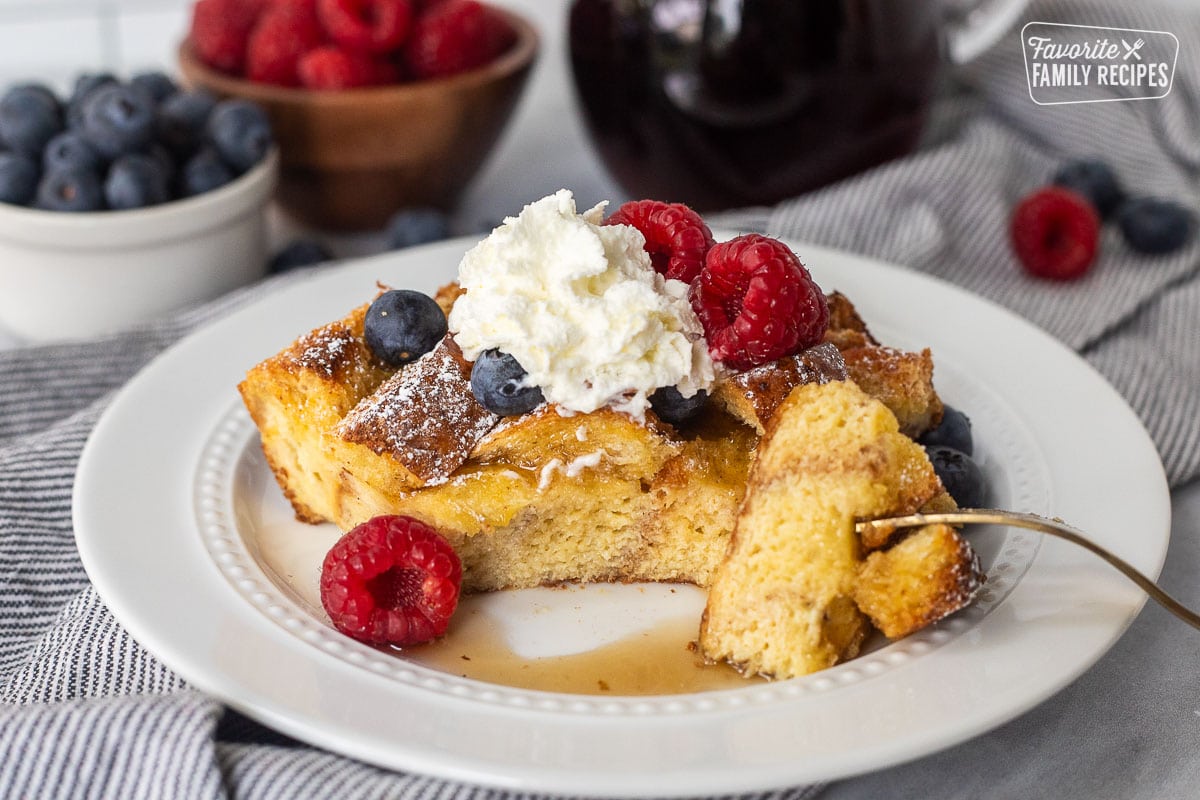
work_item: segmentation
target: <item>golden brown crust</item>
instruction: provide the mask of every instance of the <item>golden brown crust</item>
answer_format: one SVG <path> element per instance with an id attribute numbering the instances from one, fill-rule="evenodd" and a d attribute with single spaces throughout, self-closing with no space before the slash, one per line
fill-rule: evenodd
<path id="1" fill-rule="evenodd" d="M 300 521 L 314 523 L 329 519 L 333 509 L 332 486 L 345 456 L 329 432 L 347 411 L 392 375 L 393 370 L 374 357 L 362 338 L 362 325 L 368 305 L 363 304 L 344 317 L 305 334 L 277 354 L 252 367 L 237 387 L 244 403 L 260 432 L 264 456 Z"/>
<path id="2" fill-rule="evenodd" d="M 461 295 L 465 294 L 465 289 L 463 289 L 459 283 L 455 281 L 441 286 L 434 295 L 434 299 L 445 314 L 449 315 L 454 304 Z"/>
<path id="3" fill-rule="evenodd" d="M 848 348 L 842 351 L 848 373 L 867 393 L 883 402 L 896 416 L 902 432 L 914 439 L 939 423 L 943 412 L 943 405 L 933 385 L 933 361 L 929 349 L 914 353 L 876 345 L 867 345 Z"/>
<path id="4" fill-rule="evenodd" d="M 797 676 L 826 668 L 855 654 L 868 625 L 850 598 L 861 552 L 853 524 L 858 517 L 879 515 L 912 503 L 918 494 L 932 494 L 939 484 L 921 449 L 898 432 L 894 415 L 851 381 L 823 383 L 794 388 L 769 422 L 750 472 L 727 554 L 714 575 L 701 625 L 700 646 L 706 658 L 731 663 L 746 671 L 780 678 Z"/>
<path id="5" fill-rule="evenodd" d="M 830 314 L 830 322 L 824 341 L 841 351 L 849 376 L 869 394 L 883 402 L 897 417 L 902 432 L 911 437 L 916 438 L 940 422 L 943 406 L 933 386 L 933 364 L 931 354 L 927 349 L 918 353 L 908 352 L 884 346 L 873 337 L 853 303 L 839 291 L 826 295 Z"/>
<path id="6" fill-rule="evenodd" d="M 847 376 L 846 366 L 841 355 L 833 345 L 824 343 L 790 356 L 745 371 L 722 376 L 713 392 L 713 401 L 731 415 L 762 433 L 767 422 L 792 389 L 806 383 L 824 383 L 833 380 L 845 380 Z"/>
<path id="7" fill-rule="evenodd" d="M 960 534 L 948 525 L 937 524 L 915 529 L 888 549 L 873 552 L 860 564 L 853 594 L 856 604 L 885 636 L 894 639 L 906 636 L 963 608 L 972 602 L 985 580 L 977 554 Z"/>
<path id="8" fill-rule="evenodd" d="M 829 324 L 824 340 L 834 344 L 840 349 L 851 346 L 875 345 L 879 343 L 871 334 L 866 324 L 849 298 L 840 292 L 835 291 L 826 296 L 829 313 Z"/>
<path id="9" fill-rule="evenodd" d="M 829 312 L 829 320 L 828 329 L 838 331 L 848 330 L 863 333 L 873 342 L 874 341 L 864 320 L 848 297 L 839 291 L 834 291 L 826 295 L 827 305 Z"/>
<path id="10" fill-rule="evenodd" d="M 793 390 L 768 423 L 751 470 L 727 553 L 714 574 L 701 626 L 700 647 L 709 660 L 728 661 L 744 671 L 776 677 L 789 677 L 823 669 L 855 654 L 867 629 L 867 618 L 874 613 L 886 624 L 905 619 L 914 625 L 971 598 L 969 593 L 944 589 L 978 573 L 970 548 L 937 550 L 938 559 L 926 559 L 925 583 L 943 589 L 921 606 L 898 597 L 891 606 L 886 591 L 864 592 L 863 597 L 874 602 L 869 610 L 858 603 L 857 587 L 862 571 L 862 549 L 853 525 L 861 519 L 912 513 L 938 498 L 944 491 L 922 448 L 900 432 L 894 414 L 851 381 L 804 385 Z M 870 586 L 883 585 L 888 576 L 899 586 L 899 565 L 909 563 L 895 558 L 871 561 Z"/>

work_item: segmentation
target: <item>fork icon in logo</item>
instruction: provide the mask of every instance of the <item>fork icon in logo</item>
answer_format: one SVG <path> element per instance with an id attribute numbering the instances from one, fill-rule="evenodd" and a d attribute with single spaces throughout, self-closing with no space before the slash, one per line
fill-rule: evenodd
<path id="1" fill-rule="evenodd" d="M 1122 38 L 1121 43 L 1124 47 L 1126 51 L 1122 59 L 1127 61 L 1131 56 L 1141 61 L 1142 57 L 1138 51 L 1144 46 L 1145 42 L 1143 39 L 1139 38 L 1131 45 Z"/>

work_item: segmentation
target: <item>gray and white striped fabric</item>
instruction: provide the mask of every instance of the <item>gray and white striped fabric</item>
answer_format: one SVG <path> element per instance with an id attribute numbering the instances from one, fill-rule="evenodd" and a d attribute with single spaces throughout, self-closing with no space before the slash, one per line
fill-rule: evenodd
<path id="1" fill-rule="evenodd" d="M 227 709 L 184 684 L 124 632 L 89 585 L 74 547 L 70 510 L 71 481 L 83 443 L 115 392 L 145 363 L 184 334 L 299 276 L 283 276 L 163 322 L 94 341 L 0 352 L 0 736 L 0 796 L 129 798 L 446 797 L 498 798 L 509 794 L 387 772 L 293 742 Z M 1078 350 L 1115 384 L 1146 422 L 1175 486 L 1200 475 L 1200 272 L 1200 247 L 1158 260 L 1134 257 L 1110 234 L 1097 268 L 1085 282 L 1055 287 L 1025 278 L 1013 263 L 1003 236 L 1008 212 L 1017 196 L 1043 182 L 1062 158 L 1100 151 L 1115 164 L 1133 188 L 1200 206 L 1196 182 L 1200 163 L 1200 56 L 1182 53 L 1173 91 L 1166 100 L 1046 109 L 1030 104 L 1016 34 L 956 76 L 956 91 L 939 109 L 939 122 L 929 142 L 915 155 L 778 207 L 724 215 L 717 223 L 768 231 L 893 261 L 946 278 L 1016 310 Z M 1025 19 L 1170 30 L 1188 47 L 1200 44 L 1200 17 L 1171 14 L 1154 5 L 1070 0 L 1035 4 Z M 801 799 L 819 794 L 821 787 L 799 787 L 770 797 Z M 851 781 L 825 791 L 856 797 Z M 1095 691 L 1114 691 L 1097 677 Z"/>

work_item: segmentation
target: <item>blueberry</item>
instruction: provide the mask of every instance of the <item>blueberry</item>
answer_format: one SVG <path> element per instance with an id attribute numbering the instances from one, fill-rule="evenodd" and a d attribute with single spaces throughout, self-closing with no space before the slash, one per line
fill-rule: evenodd
<path id="1" fill-rule="evenodd" d="M 708 395 L 701 389 L 691 396 L 685 398 L 675 386 L 667 386 L 658 389 L 649 396 L 651 407 L 660 419 L 674 425 L 678 425 L 697 414 L 707 401 Z"/>
<path id="2" fill-rule="evenodd" d="M 1125 194 L 1112 168 L 1106 163 L 1097 159 L 1083 159 L 1069 162 L 1061 167 L 1053 177 L 1052 183 L 1076 192 L 1090 201 L 1102 218 L 1107 218 L 1120 204 L 1125 198 Z"/>
<path id="3" fill-rule="evenodd" d="M 162 103 L 165 99 L 180 91 L 178 85 L 167 75 L 160 71 L 149 71 L 133 75 L 129 81 L 130 88 L 146 97 L 155 105 Z"/>
<path id="4" fill-rule="evenodd" d="M 1129 200 L 1121 204 L 1117 212 L 1117 223 L 1127 243 L 1132 249 L 1145 254 L 1165 254 L 1181 248 L 1190 239 L 1194 221 L 1193 213 L 1187 208 L 1177 203 L 1159 198 L 1143 197 Z"/>
<path id="5" fill-rule="evenodd" d="M 177 172 L 177 165 L 175 160 L 171 153 L 165 146 L 158 142 L 153 142 L 150 146 L 145 149 L 142 154 L 151 158 L 159 165 L 168 182 L 169 187 L 174 180 Z"/>
<path id="6" fill-rule="evenodd" d="M 177 158 L 187 158 L 196 152 L 203 143 L 208 120 L 217 102 L 214 96 L 204 90 L 178 93 L 169 97 L 160 104 L 156 112 L 156 131 L 158 140 L 170 150 Z"/>
<path id="7" fill-rule="evenodd" d="M 920 437 L 919 443 L 927 447 L 938 446 L 946 446 L 957 450 L 967 455 L 973 455 L 973 444 L 972 427 L 969 417 L 961 411 L 946 404 L 944 408 L 942 419 L 938 426 L 928 431 Z"/>
<path id="8" fill-rule="evenodd" d="M 273 256 L 268 265 L 269 273 L 276 273 L 333 260 L 333 254 L 321 243 L 312 239 L 298 239 L 291 242 Z"/>
<path id="9" fill-rule="evenodd" d="M 153 105 L 143 97 L 128 87 L 115 84 L 107 84 L 92 92 L 84 102 L 82 133 L 91 145 L 104 157 L 111 160 L 122 154 L 141 150 L 150 144 L 154 137 L 155 117 Z"/>
<path id="10" fill-rule="evenodd" d="M 11 87 L 10 91 L 18 91 L 31 94 L 39 98 L 42 103 L 49 109 L 61 116 L 63 109 L 61 101 L 54 91 L 45 85 L 40 83 L 23 83 Z"/>
<path id="11" fill-rule="evenodd" d="M 364 338 L 371 351 L 384 362 L 394 366 L 399 366 L 413 361 L 433 349 L 446 335 L 448 328 L 445 314 L 430 296 L 411 290 L 390 290 L 377 297 L 370 306 L 364 320 Z"/>
<path id="12" fill-rule="evenodd" d="M 152 156 L 134 153 L 121 156 L 112 163 L 104 183 L 104 195 L 108 208 L 115 210 L 135 209 L 164 203 L 170 199 L 168 176 L 161 164 Z"/>
<path id="13" fill-rule="evenodd" d="M 473 366 L 470 380 L 472 391 L 478 402 L 491 412 L 500 416 L 514 416 L 530 412 L 545 401 L 540 387 L 526 385 L 527 373 L 512 355 L 493 349 L 481 353 Z"/>
<path id="14" fill-rule="evenodd" d="M 449 230 L 447 217 L 443 212 L 432 208 L 414 208 L 397 212 L 389 220 L 386 227 L 387 245 L 388 249 L 400 249 L 425 243 L 437 241 L 447 238 Z"/>
<path id="15" fill-rule="evenodd" d="M 204 147 L 184 163 L 178 179 L 180 194 L 184 196 L 194 196 L 208 192 L 231 182 L 236 176 L 232 170 L 211 147 Z"/>
<path id="16" fill-rule="evenodd" d="M 28 85 L 11 88 L 0 99 L 0 139 L 12 150 L 34 158 L 39 158 L 47 142 L 63 129 L 63 122 L 56 103 L 48 103 L 42 91 Z"/>
<path id="17" fill-rule="evenodd" d="M 47 143 L 42 155 L 42 166 L 48 172 L 63 169 L 83 169 L 99 172 L 104 165 L 104 161 L 92 145 L 77 131 L 68 130 L 58 134 Z"/>
<path id="18" fill-rule="evenodd" d="M 36 200 L 36 206 L 42 209 L 56 211 L 83 212 L 104 210 L 103 191 L 100 178 L 93 171 L 78 169 L 68 169 L 55 171 L 44 175 L 39 185 Z"/>
<path id="19" fill-rule="evenodd" d="M 270 123 L 263 109 L 254 103 L 242 100 L 224 100 L 217 104 L 208 120 L 207 131 L 208 140 L 227 163 L 240 172 L 246 171 L 263 159 L 271 147 L 272 135 Z"/>
<path id="20" fill-rule="evenodd" d="M 118 81 L 114 75 L 106 73 L 86 73 L 78 76 L 67 102 L 66 119 L 68 128 L 75 129 L 83 129 L 83 111 L 86 100 L 96 90 L 109 85 L 116 85 Z"/>
<path id="21" fill-rule="evenodd" d="M 118 79 L 113 74 L 106 72 L 84 73 L 77 77 L 68 100 L 68 104 L 77 103 L 93 91 L 103 86 L 118 83 Z"/>
<path id="22" fill-rule="evenodd" d="M 40 171 L 37 164 L 33 159 L 18 153 L 6 152 L 0 154 L 0 202 L 19 205 L 27 205 L 35 198 L 40 175 Z"/>
<path id="23" fill-rule="evenodd" d="M 935 471 L 946 490 L 961 508 L 977 508 L 983 506 L 986 498 L 986 487 L 983 475 L 977 464 L 970 456 L 953 448 L 939 445 L 925 448 Z"/>

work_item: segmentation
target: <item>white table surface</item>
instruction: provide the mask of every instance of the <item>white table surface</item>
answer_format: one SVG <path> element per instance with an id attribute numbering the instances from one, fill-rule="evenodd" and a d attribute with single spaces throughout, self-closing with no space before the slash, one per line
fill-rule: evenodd
<path id="1" fill-rule="evenodd" d="M 478 230 L 520 210 L 520 205 L 562 188 L 572 188 L 583 208 L 604 198 L 618 203 L 628 199 L 605 172 L 588 143 L 574 103 L 564 45 L 567 3 L 542 0 L 502 0 L 503 4 L 538 18 L 543 36 L 543 48 L 533 76 L 515 116 L 495 152 L 469 188 L 454 219 L 460 230 Z M 1196 553 L 1195 536 L 1200 527 L 1200 481 L 1173 493 L 1174 523 L 1164 582 L 1184 600 L 1199 601 L 1196 591 L 1181 591 L 1175 587 L 1190 586 L 1190 576 L 1172 570 L 1172 556 L 1185 549 L 1190 557 Z M 1165 626 L 1179 636 L 1197 635 L 1178 624 L 1164 620 L 1166 614 L 1150 604 L 1115 650 L 1134 637 L 1154 637 L 1154 631 Z M 889 772 L 836 784 L 828 792 L 840 798 L 869 796 L 889 785 Z M 1043 774 L 1040 786 L 1052 797 L 1083 797 L 1065 772 L 1055 784 L 1056 769 L 1029 767 Z M 964 752 L 972 746 L 970 742 L 951 751 L 899 769 L 896 780 L 912 771 L 953 769 L 957 752 Z M 368 236 L 335 238 L 331 243 L 340 256 L 368 252 L 378 243 Z M 1047 711 L 1039 707 L 1009 726 L 1014 730 L 1037 729 Z M 1060 753 L 1047 754 L 1046 765 L 1072 758 L 1072 743 L 1064 742 Z M 273 220 L 273 235 L 281 240 L 295 230 L 285 219 Z M 13 336 L 0 330 L 0 348 L 22 346 Z M 1107 662 L 1103 659 L 1080 683 L 1101 678 Z M 955 776 L 945 775 L 946 798 L 960 796 L 953 788 Z M 1112 785 L 1113 797 L 1131 796 L 1126 787 Z M 1180 797 L 1189 796 L 1173 791 L 1160 796 Z M 1129 786 L 1137 784 L 1135 775 L 1129 775 Z M 1180 0 L 1184 5 L 1198 0 Z"/>

